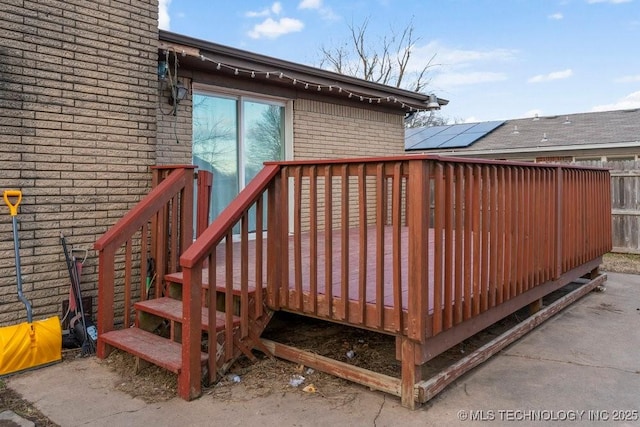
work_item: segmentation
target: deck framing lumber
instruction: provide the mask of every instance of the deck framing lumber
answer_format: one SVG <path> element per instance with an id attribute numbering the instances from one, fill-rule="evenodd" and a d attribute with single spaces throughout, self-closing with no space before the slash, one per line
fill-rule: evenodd
<path id="1" fill-rule="evenodd" d="M 519 339 L 556 314 L 604 283 L 607 279 L 607 274 L 602 274 L 587 282 L 579 288 L 562 297 L 489 342 L 431 378 L 417 383 L 415 389 L 415 398 L 420 403 L 425 403 L 434 397 L 446 387 L 472 369 L 481 364 L 506 347 Z"/>
<path id="2" fill-rule="evenodd" d="M 355 366 L 329 358 L 307 351 L 262 338 L 262 343 L 274 356 L 324 372 L 335 376 L 344 379 L 399 397 L 401 394 L 401 380 L 396 378 Z"/>

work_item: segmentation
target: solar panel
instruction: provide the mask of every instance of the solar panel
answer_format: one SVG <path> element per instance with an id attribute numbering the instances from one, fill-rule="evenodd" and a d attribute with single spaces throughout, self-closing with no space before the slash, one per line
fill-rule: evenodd
<path id="1" fill-rule="evenodd" d="M 412 150 L 419 149 L 429 149 L 438 148 L 440 145 L 445 143 L 455 137 L 455 135 L 445 135 L 441 133 L 428 138 L 421 141 L 412 148 Z"/>
<path id="2" fill-rule="evenodd" d="M 405 133 L 405 147 L 408 148 L 426 139 L 430 138 L 439 133 L 443 131 L 447 126 L 436 126 L 432 127 L 413 128 L 417 130 L 410 133 L 408 131 L 414 129 L 408 129 Z"/>
<path id="3" fill-rule="evenodd" d="M 447 126 L 445 130 L 444 129 L 442 133 L 448 134 L 451 135 L 457 135 L 466 131 L 475 126 L 475 124 L 459 124 L 457 125 L 451 125 Z"/>
<path id="4" fill-rule="evenodd" d="M 484 122 L 475 124 L 475 125 L 466 132 L 471 133 L 482 133 L 486 134 L 486 133 L 490 132 L 505 122 L 503 121 L 490 121 L 488 122 Z"/>
<path id="5" fill-rule="evenodd" d="M 470 145 L 482 136 L 484 134 L 474 133 L 470 133 L 468 134 L 463 134 L 457 135 L 453 137 L 447 141 L 437 146 L 437 148 L 457 148 L 466 147 Z"/>
<path id="6" fill-rule="evenodd" d="M 440 148 L 462 148 L 467 147 L 504 123 L 504 121 L 491 121 L 489 122 L 460 124 L 407 129 L 405 133 L 405 150 L 409 151 L 418 150 L 426 150 Z"/>

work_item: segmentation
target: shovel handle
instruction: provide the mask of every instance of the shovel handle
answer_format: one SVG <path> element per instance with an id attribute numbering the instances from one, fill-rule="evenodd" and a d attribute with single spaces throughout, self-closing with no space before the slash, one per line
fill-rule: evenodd
<path id="1" fill-rule="evenodd" d="M 20 203 L 22 199 L 22 192 L 19 190 L 4 190 L 3 197 L 5 202 L 9 208 L 10 212 L 10 216 L 15 217 L 17 214 L 17 210 Z M 18 197 L 14 205 L 10 199 L 12 197 Z"/>

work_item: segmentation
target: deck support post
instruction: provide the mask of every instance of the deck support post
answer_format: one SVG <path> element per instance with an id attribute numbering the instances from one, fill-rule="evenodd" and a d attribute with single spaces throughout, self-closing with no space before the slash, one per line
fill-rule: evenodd
<path id="1" fill-rule="evenodd" d="M 543 306 L 543 302 L 542 298 L 540 298 L 536 300 L 529 304 L 528 308 L 529 310 L 529 314 L 532 315 L 536 313 L 541 310 Z"/>
<path id="2" fill-rule="evenodd" d="M 413 410 L 421 405 L 416 401 L 415 392 L 415 387 L 422 379 L 422 370 L 416 359 L 416 352 L 420 350 L 419 343 L 413 341 L 406 337 L 402 337 L 400 340 L 402 360 L 401 379 L 401 403 L 403 407 Z"/>

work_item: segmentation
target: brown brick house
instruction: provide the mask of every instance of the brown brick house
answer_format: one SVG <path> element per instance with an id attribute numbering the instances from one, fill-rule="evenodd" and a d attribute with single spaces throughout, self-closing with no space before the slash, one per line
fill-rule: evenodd
<path id="1" fill-rule="evenodd" d="M 68 277 L 60 243 L 61 231 L 74 247 L 92 249 L 94 242 L 150 190 L 150 166 L 196 162 L 232 180 L 235 192 L 250 180 L 260 162 L 276 157 L 257 148 L 260 121 L 245 125 L 245 119 L 271 114 L 278 129 L 275 152 L 285 159 L 308 159 L 403 154 L 404 114 L 426 107 L 429 97 L 162 31 L 157 30 L 157 2 L 149 0 L 99 2 L 10 0 L 0 4 L 0 56 L 0 179 L 3 189 L 18 188 L 25 194 L 19 216 L 23 276 L 26 296 L 32 301 L 35 319 L 59 313 L 68 293 Z M 16 298 L 11 224 L 8 213 L 0 224 L 0 326 L 24 320 L 24 309 Z M 97 260 L 91 249 L 82 277 L 84 295 L 96 297 Z M 177 105 L 168 104 L 171 87 L 179 81 L 187 90 L 187 97 Z M 210 112 L 221 111 L 236 121 L 224 124 L 222 134 L 217 133 Z M 212 144 L 211 134 L 218 135 L 226 148 L 207 160 L 205 155 Z M 159 63 L 165 63 L 167 72 L 159 71 Z M 213 184 L 225 182 L 218 175 Z"/>

